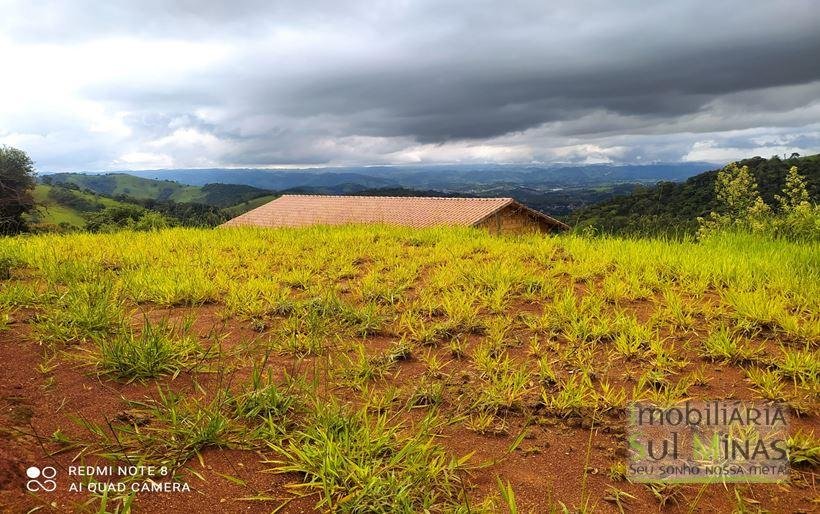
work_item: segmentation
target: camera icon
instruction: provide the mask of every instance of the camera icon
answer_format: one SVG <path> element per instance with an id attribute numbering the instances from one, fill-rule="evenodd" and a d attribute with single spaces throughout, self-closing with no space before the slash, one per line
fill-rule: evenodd
<path id="1" fill-rule="evenodd" d="M 36 466 L 32 466 L 26 469 L 26 475 L 29 480 L 26 483 L 27 490 L 33 492 L 41 491 L 48 492 L 53 492 L 57 486 L 56 479 L 57 472 L 56 468 L 49 466 L 41 468 Z"/>

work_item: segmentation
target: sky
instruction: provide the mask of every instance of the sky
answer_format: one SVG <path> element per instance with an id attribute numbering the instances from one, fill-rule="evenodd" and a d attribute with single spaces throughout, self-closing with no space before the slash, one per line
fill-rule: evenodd
<path id="1" fill-rule="evenodd" d="M 633 1 L 433 1 L 119 0 L 0 0 L 0 143 L 28 151 L 41 171 L 94 171 L 165 168 L 351 166 L 381 164 L 496 163 L 638 163 L 692 161 L 726 162 L 756 155 L 820 153 L 820 5 L 813 0 Z"/>

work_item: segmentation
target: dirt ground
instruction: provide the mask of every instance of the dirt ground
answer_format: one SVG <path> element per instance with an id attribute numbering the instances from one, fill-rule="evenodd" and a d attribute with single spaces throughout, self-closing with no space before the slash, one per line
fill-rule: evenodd
<path id="1" fill-rule="evenodd" d="M 219 344 L 228 357 L 212 372 L 185 373 L 156 381 L 123 383 L 98 377 L 66 352 L 44 366 L 44 348 L 31 336 L 31 312 L 16 311 L 10 330 L 0 332 L 0 432 L 0 506 L 4 512 L 65 512 L 89 510 L 89 493 L 69 492 L 68 468 L 80 462 L 77 450 L 63 449 L 50 437 L 58 432 L 77 440 L 89 439 L 89 434 L 77 421 L 84 419 L 103 424 L 122 415 L 127 408 L 126 401 L 157 397 L 157 383 L 180 392 L 207 395 L 225 383 L 239 383 L 249 375 L 254 357 L 247 348 L 233 354 L 228 350 L 263 336 L 244 321 L 222 319 L 217 304 L 194 308 L 148 309 L 150 319 L 196 314 L 195 330 L 203 339 L 215 328 L 224 335 Z M 613 500 L 609 487 L 616 487 L 634 497 L 624 500 L 623 509 L 634 512 L 730 512 L 737 506 L 733 485 L 684 485 L 674 491 L 665 503 L 644 485 L 612 480 L 607 474 L 611 464 L 626 457 L 625 415 L 615 413 L 596 426 L 585 419 L 535 418 L 520 412 L 509 412 L 504 433 L 480 435 L 457 423 L 446 428 L 440 443 L 455 456 L 473 453 L 473 470 L 464 477 L 469 497 L 476 503 L 498 491 L 496 475 L 511 483 L 522 511 L 544 512 L 561 501 L 571 511 L 619 512 L 620 506 Z M 190 485 L 190 492 L 139 493 L 133 509 L 138 512 L 272 512 L 314 512 L 315 495 L 295 499 L 286 486 L 300 483 L 298 475 L 272 473 L 268 461 L 277 457 L 266 452 L 212 448 L 203 452 L 200 459 L 192 459 L 181 472 L 180 480 Z M 817 469 L 792 473 L 791 483 L 736 486 L 749 505 L 773 512 L 818 512 Z M 695 356 L 689 368 L 703 367 L 710 382 L 697 391 L 702 398 L 752 398 L 739 368 L 705 361 Z M 275 356 L 268 364 L 276 374 L 321 372 L 322 359 Z M 418 358 L 399 362 L 395 372 L 377 382 L 381 386 L 414 384 L 426 370 Z M 55 492 L 27 492 L 26 471 L 29 466 L 57 468 Z M 446 346 L 434 349 L 446 361 L 450 384 L 470 378 L 461 376 L 463 361 L 453 358 Z M 805 416 L 791 420 L 795 428 L 819 429 L 817 417 Z M 394 340 L 386 335 L 369 338 L 366 343 L 374 353 Z M 526 428 L 526 436 L 512 453 L 507 452 L 516 437 Z M 111 465 L 103 459 L 86 458 L 84 464 Z M 636 304 L 633 311 L 646 318 L 646 305 Z M 514 358 L 524 358 L 524 348 L 511 351 Z M 142 323 L 140 314 L 132 320 L 135 327 Z M 422 417 L 424 408 L 407 415 Z M 626 385 L 630 379 L 618 377 Z"/>

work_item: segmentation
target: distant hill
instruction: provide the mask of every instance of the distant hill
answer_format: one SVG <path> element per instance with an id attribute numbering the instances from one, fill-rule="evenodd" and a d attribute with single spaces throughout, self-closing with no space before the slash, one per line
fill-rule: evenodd
<path id="1" fill-rule="evenodd" d="M 461 165 L 380 166 L 289 170 L 232 169 L 185 169 L 155 170 L 100 174 L 62 173 L 44 176 L 42 180 L 54 183 L 69 183 L 96 193 L 127 201 L 136 200 L 148 208 L 156 207 L 144 202 L 170 202 L 208 205 L 224 209 L 227 216 L 235 216 L 274 198 L 278 194 L 384 194 L 430 196 L 495 196 L 511 197 L 533 208 L 558 217 L 565 217 L 574 210 L 631 192 L 637 184 L 651 185 L 663 180 L 670 181 L 683 180 L 712 166 L 704 163 L 670 163 L 672 164 L 555 166 L 533 165 L 501 165 L 495 164 Z"/>
<path id="2" fill-rule="evenodd" d="M 211 183 L 234 184 L 241 184 L 267 190 L 284 190 L 302 187 L 309 188 L 335 188 L 344 184 L 355 184 L 362 188 L 375 188 L 395 186 L 399 184 L 395 180 L 371 176 L 367 174 L 350 172 L 331 173 L 312 171 L 290 171 L 246 169 L 191 169 L 189 170 L 164 170 L 132 171 L 128 173 L 138 177 L 160 181 L 171 180 L 190 185 L 203 185 Z"/>
<path id="3" fill-rule="evenodd" d="M 604 201 L 619 195 L 629 194 L 634 188 L 636 184 L 620 184 L 611 186 L 603 186 L 594 189 L 586 188 L 571 188 L 545 191 L 524 187 L 509 187 L 501 186 L 486 189 L 478 193 L 450 192 L 434 190 L 420 190 L 404 188 L 388 188 L 368 189 L 352 192 L 340 193 L 370 196 L 423 196 L 456 197 L 510 197 L 529 207 L 559 218 L 564 219 L 574 210 L 584 206 Z M 282 194 L 341 194 L 337 192 L 298 189 L 284 192 Z"/>
<path id="4" fill-rule="evenodd" d="M 96 174 L 68 173 L 44 175 L 40 180 L 49 184 L 72 184 L 84 190 L 114 198 L 128 198 L 138 200 L 150 200 L 162 202 L 193 203 L 203 204 L 222 208 L 234 205 L 263 196 L 271 194 L 271 191 L 241 184 L 228 184 L 214 183 L 201 186 L 186 185 L 175 181 L 148 179 L 124 173 Z"/>
<path id="5" fill-rule="evenodd" d="M 540 190 L 574 187 L 594 188 L 598 186 L 628 183 L 642 183 L 653 184 L 659 181 L 679 181 L 711 168 L 714 164 L 697 162 L 637 165 L 612 165 L 604 164 L 568 166 L 501 164 L 377 166 L 283 170 L 241 169 L 181 169 L 129 171 L 130 175 L 159 180 L 170 180 L 189 185 L 203 185 L 209 183 L 243 184 L 276 191 L 300 188 L 337 190 L 345 184 L 355 185 L 361 189 L 401 188 L 450 192 L 476 193 L 498 187 L 528 187 Z"/>
<path id="6" fill-rule="evenodd" d="M 707 214 L 717 207 L 714 187 L 718 170 L 712 170 L 692 177 L 681 183 L 662 182 L 650 187 L 636 186 L 631 194 L 614 198 L 601 203 L 576 210 L 567 218 L 572 225 L 579 227 L 591 226 L 605 232 L 618 233 L 693 233 L 697 227 L 696 218 Z M 806 177 L 810 194 L 814 202 L 820 202 L 820 154 L 787 160 L 777 157 L 766 159 L 759 157 L 743 160 L 738 164 L 748 166 L 755 176 L 762 197 L 767 204 L 774 206 L 776 202 L 774 196 L 782 191 L 786 173 L 790 166 L 798 166 L 800 173 Z"/>

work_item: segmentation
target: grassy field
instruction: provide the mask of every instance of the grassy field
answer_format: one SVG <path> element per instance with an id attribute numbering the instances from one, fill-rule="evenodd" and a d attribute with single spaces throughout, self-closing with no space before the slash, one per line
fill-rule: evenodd
<path id="1" fill-rule="evenodd" d="M 280 511 L 589 512 L 811 511 L 817 507 L 818 438 L 814 432 L 820 412 L 820 246 L 727 235 L 696 243 L 577 236 L 499 238 L 471 229 L 440 228 L 419 231 L 386 227 L 316 227 L 304 229 L 176 229 L 147 233 L 47 235 L 0 239 L 0 354 L 6 368 L 0 379 L 0 473 L 10 477 L 0 500 L 9 509 L 98 510 Z M 788 455 L 793 465 L 790 484 L 641 485 L 626 480 L 626 405 L 635 399 L 668 405 L 687 399 L 770 399 L 786 403 L 792 416 Z M 113 462 L 161 466 L 192 489 L 190 493 L 22 493 L 22 474 L 28 464 L 52 462 L 61 472 L 71 465 L 101 465 Z"/>

